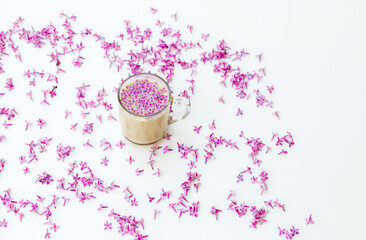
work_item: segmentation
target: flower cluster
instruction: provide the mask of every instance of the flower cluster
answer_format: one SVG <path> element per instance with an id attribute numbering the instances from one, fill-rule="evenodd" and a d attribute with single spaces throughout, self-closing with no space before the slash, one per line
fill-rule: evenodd
<path id="1" fill-rule="evenodd" d="M 206 165 L 208 161 L 209 160 L 214 158 L 214 154 L 213 153 L 215 148 L 216 148 L 219 146 L 224 146 L 227 148 L 235 149 L 239 149 L 237 145 L 237 142 L 233 142 L 231 139 L 227 139 L 221 136 L 219 137 L 214 136 L 215 133 L 211 133 L 208 137 L 207 135 L 208 142 L 205 147 L 208 149 L 206 150 L 205 148 L 204 150 L 206 154 L 204 155 L 205 163 Z M 216 127 L 213 121 L 212 125 L 213 123 L 212 129 L 216 128 Z"/>
<path id="2" fill-rule="evenodd" d="M 139 240 L 143 240 L 149 236 L 141 234 L 139 227 L 140 228 L 141 226 L 143 230 L 144 228 L 144 219 L 142 218 L 139 220 L 132 216 L 128 216 L 122 215 L 117 213 L 112 209 L 108 216 L 116 221 L 118 227 L 118 231 L 121 235 L 122 236 L 127 235 L 125 234 L 132 236 L 134 239 Z"/>
<path id="3" fill-rule="evenodd" d="M 257 228 L 258 224 L 259 226 L 268 221 L 265 218 L 268 212 L 265 208 L 259 208 L 253 205 L 253 206 L 248 205 L 244 202 L 240 204 L 233 198 L 235 194 L 232 190 L 227 198 L 231 200 L 230 201 L 229 208 L 228 209 L 234 212 L 240 217 L 245 216 L 248 212 L 252 213 L 252 219 L 249 226 L 253 228 Z"/>
<path id="4" fill-rule="evenodd" d="M 218 214 L 221 212 L 223 211 L 219 209 L 216 209 L 214 205 L 213 207 L 212 205 L 210 213 L 214 215 L 215 215 L 216 219 L 217 221 L 218 219 Z"/>
<path id="5" fill-rule="evenodd" d="M 250 224 L 250 227 L 257 228 L 257 225 L 261 225 L 266 222 L 268 221 L 264 219 L 266 217 L 267 211 L 263 208 L 258 209 L 254 206 L 253 205 L 250 209 L 250 210 L 252 213 L 253 218 Z"/>
<path id="6" fill-rule="evenodd" d="M 40 183 L 44 184 L 46 183 L 47 185 L 54 181 L 51 175 L 45 172 L 44 173 L 40 175 L 39 173 L 38 176 L 39 176 L 38 179 L 37 178 L 36 182 L 40 182 Z"/>
<path id="7" fill-rule="evenodd" d="M 189 206 L 189 215 L 192 216 L 197 217 L 198 215 L 199 205 L 199 201 L 195 203 L 194 201 L 192 204 L 192 206 Z"/>
<path id="8" fill-rule="evenodd" d="M 230 202 L 229 207 L 228 209 L 234 212 L 239 216 L 237 217 L 241 217 L 245 215 L 246 215 L 247 211 L 250 206 L 246 205 L 245 202 L 244 202 L 240 204 L 238 204 L 236 200 L 232 199 L 231 200 L 231 204 Z"/>
<path id="9" fill-rule="evenodd" d="M 75 147 L 69 146 L 68 145 L 64 146 L 61 142 L 57 147 L 56 151 L 57 151 L 59 158 L 58 156 L 58 160 L 60 160 L 64 161 L 64 159 L 70 155 L 71 151 L 75 149 Z"/>
<path id="10" fill-rule="evenodd" d="M 250 146 L 252 151 L 249 155 L 249 158 L 250 156 L 252 160 L 254 165 L 260 166 L 262 162 L 261 160 L 257 158 L 258 154 L 266 148 L 266 151 L 264 152 L 268 153 L 271 149 L 270 147 L 264 144 L 260 138 L 256 138 L 252 137 L 250 138 L 246 138 L 241 130 L 240 137 L 245 139 L 246 141 L 246 145 Z"/>
<path id="11" fill-rule="evenodd" d="M 125 188 L 123 192 L 124 192 L 125 195 L 124 198 L 128 203 L 130 203 L 131 206 L 138 206 L 138 202 L 134 196 L 134 194 L 130 191 L 129 186 Z"/>
<path id="12" fill-rule="evenodd" d="M 14 108 L 10 109 L 5 107 L 0 107 L 0 117 L 3 116 L 7 117 L 6 118 L 6 120 L 5 119 L 3 124 L 2 124 L 4 127 L 6 129 L 11 126 L 14 125 L 12 124 L 6 121 L 8 121 L 9 121 L 13 119 L 17 114 L 18 116 L 18 114 Z"/>
<path id="13" fill-rule="evenodd" d="M 279 236 L 283 235 L 287 238 L 285 239 L 292 239 L 297 235 L 299 234 L 299 229 L 298 229 L 293 226 L 292 227 L 292 228 L 288 230 L 284 229 L 282 229 L 279 227 L 278 226 L 279 232 Z"/>
<path id="14" fill-rule="evenodd" d="M 159 111 L 164 108 L 167 104 L 168 100 L 168 90 L 160 85 L 158 82 L 153 82 L 147 79 L 137 79 L 132 83 L 126 86 L 121 90 L 120 95 L 120 99 L 123 106 L 129 111 L 135 114 L 140 115 L 151 115 Z"/>
<path id="15" fill-rule="evenodd" d="M 295 143 L 293 137 L 291 133 L 287 131 L 285 135 L 281 137 L 277 133 L 273 133 L 273 135 L 271 141 L 276 140 L 276 146 L 282 148 L 278 155 L 283 154 L 287 154 L 288 152 L 282 147 L 288 146 L 286 147 L 291 148 Z"/>
<path id="16" fill-rule="evenodd" d="M 274 201 L 271 199 L 267 201 L 264 201 L 265 204 L 273 209 L 276 207 L 278 207 L 282 209 L 284 212 L 285 210 L 284 204 L 279 203 L 277 199 Z"/>

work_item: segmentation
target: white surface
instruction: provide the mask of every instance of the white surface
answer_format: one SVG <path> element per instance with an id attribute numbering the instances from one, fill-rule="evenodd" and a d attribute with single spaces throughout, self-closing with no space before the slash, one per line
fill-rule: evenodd
<path id="1" fill-rule="evenodd" d="M 103 125 L 97 123 L 94 113 L 89 120 L 95 122 L 95 132 L 90 136 L 81 135 L 80 109 L 75 106 L 75 86 L 80 86 L 82 82 L 91 83 L 94 87 L 87 92 L 91 98 L 104 86 L 110 94 L 108 98 L 114 105 L 113 114 L 118 117 L 115 97 L 111 90 L 127 73 L 110 70 L 99 45 L 90 40 L 84 53 L 85 62 L 81 69 L 75 69 L 70 65 L 67 73 L 60 77 L 59 94 L 49 107 L 37 104 L 42 100 L 40 89 L 34 91 L 35 101 L 30 104 L 25 95 L 29 88 L 22 74 L 26 69 L 52 69 L 48 64 L 47 49 L 36 49 L 21 42 L 24 63 L 20 64 L 11 57 L 3 57 L 7 73 L 0 75 L 0 87 L 4 87 L 5 77 L 14 77 L 15 90 L 0 99 L 0 105 L 14 106 L 19 113 L 12 127 L 6 130 L 0 125 L 0 135 L 5 134 L 8 139 L 0 144 L 0 156 L 6 159 L 5 171 L 0 174 L 0 191 L 11 188 L 14 199 L 35 199 L 37 194 L 45 196 L 49 202 L 51 194 L 64 195 L 55 189 L 56 184 L 46 185 L 34 184 L 38 174 L 47 171 L 57 179 L 66 174 L 67 163 L 76 160 L 89 161 L 99 176 L 107 182 L 114 180 L 123 188 L 129 185 L 140 203 L 138 208 L 129 207 L 123 198 L 122 188 L 107 195 L 96 193 L 97 199 L 81 205 L 70 193 L 71 201 L 66 207 L 58 206 L 52 218 L 61 228 L 52 235 L 52 239 L 121 239 L 116 230 L 103 231 L 108 211 L 97 211 L 100 202 L 123 214 L 132 214 L 145 219 L 145 233 L 152 239 L 279 239 L 277 226 L 289 228 L 294 225 L 300 228 L 300 235 L 294 239 L 361 239 L 366 211 L 364 204 L 366 193 L 364 185 L 365 154 L 363 150 L 366 131 L 365 91 L 366 39 L 364 10 L 366 5 L 363 1 L 199 1 L 104 1 L 99 2 L 81 1 L 2 1 L 0 12 L 0 30 L 7 30 L 18 16 L 25 18 L 25 25 L 38 29 L 50 22 L 60 24 L 59 12 L 74 13 L 78 18 L 74 28 L 90 27 L 111 40 L 123 30 L 123 19 L 129 19 L 134 24 L 146 27 L 160 19 L 182 30 L 184 37 L 191 38 L 186 29 L 187 24 L 194 25 L 192 38 L 198 39 L 203 32 L 211 34 L 206 49 L 210 49 L 222 38 L 234 49 L 245 49 L 254 55 L 263 52 L 263 63 L 253 63 L 254 67 L 266 66 L 268 84 L 274 84 L 275 91 L 272 97 L 281 116 L 279 121 L 271 115 L 272 110 L 255 108 L 254 103 L 238 100 L 232 88 L 224 89 L 219 83 L 220 77 L 212 72 L 212 66 L 198 67 L 196 94 L 192 99 L 192 113 L 186 120 L 171 126 L 173 138 L 170 142 L 162 141 L 158 145 L 174 147 L 175 151 L 165 155 L 160 153 L 156 165 L 162 172 L 161 178 L 154 177 L 146 164 L 149 147 L 127 144 L 123 150 L 115 149 L 109 153 L 102 152 L 98 145 L 100 140 L 105 137 L 114 144 L 122 137 L 117 122 L 107 121 L 105 112 Z M 158 198 L 161 188 L 173 191 L 171 202 L 176 199 L 187 170 L 186 163 L 177 156 L 176 142 L 202 147 L 206 141 L 205 136 L 209 133 L 207 124 L 216 118 L 217 134 L 240 142 L 240 151 L 228 150 L 222 147 L 215 151 L 216 158 L 204 166 L 202 155 L 197 169 L 202 175 L 200 192 L 190 194 L 190 201 L 200 201 L 199 217 L 194 218 L 185 214 L 181 219 L 167 208 L 168 200 L 154 205 L 147 202 L 146 191 Z M 269 144 L 272 132 L 291 131 L 296 143 L 287 156 L 261 154 L 263 166 L 269 173 L 269 191 L 260 197 L 259 189 L 248 182 L 236 183 L 236 176 L 239 170 L 250 164 L 249 148 L 237 137 L 241 129 L 249 136 L 259 137 Z M 265 199 L 277 198 L 286 204 L 286 212 L 271 210 L 267 218 L 268 222 L 257 229 L 248 228 L 250 215 L 239 218 L 227 210 L 229 189 L 236 191 L 238 201 L 262 206 Z M 0 206 L 0 220 L 7 219 L 9 227 L 0 229 L 0 239 L 42 239 L 45 232 L 44 219 L 28 212 L 22 223 Z M 54 137 L 46 154 L 40 155 L 40 161 L 30 166 L 32 173 L 25 176 L 17 158 L 27 152 L 24 143 L 47 136 Z M 76 151 L 63 163 L 57 161 L 56 146 L 61 142 L 77 147 Z M 212 205 L 223 210 L 217 222 L 209 212 Z M 38 116 L 46 118 L 47 125 L 40 131 L 35 122 Z M 175 84 L 179 92 L 179 82 L 190 77 L 176 72 Z M 89 151 L 81 145 L 89 137 L 96 147 Z M 78 130 L 75 134 L 68 129 L 70 124 L 80 120 Z M 108 167 L 98 164 L 105 154 L 111 159 Z M 312 214 L 316 224 L 306 226 L 304 219 Z M 33 122 L 32 128 L 24 134 L 25 119 Z M 204 125 L 199 137 L 193 130 L 193 125 Z M 244 109 L 244 117 L 235 117 L 238 105 Z M 64 109 L 72 110 L 72 118 L 64 120 Z M 141 176 L 136 177 L 134 172 L 137 167 L 146 169 Z M 124 160 L 133 155 L 136 161 L 132 167 Z M 174 23 L 169 16 L 178 11 L 178 22 Z M 162 210 L 157 219 L 153 220 L 153 209 Z M 160 10 L 154 17 L 149 11 L 150 6 Z M 223 94 L 227 105 L 219 104 L 218 99 Z M 244 61 L 237 64 L 243 68 L 247 67 Z"/>

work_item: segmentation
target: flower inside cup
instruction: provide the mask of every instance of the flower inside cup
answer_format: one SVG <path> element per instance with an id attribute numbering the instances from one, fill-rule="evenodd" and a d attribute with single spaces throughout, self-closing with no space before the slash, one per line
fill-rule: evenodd
<path id="1" fill-rule="evenodd" d="M 121 89 L 120 95 L 120 99 L 121 103 L 124 107 L 128 111 L 137 115 L 146 116 L 154 114 L 158 112 L 166 106 L 168 102 L 169 98 L 169 93 L 167 89 L 158 82 L 147 79 L 137 79 L 127 85 Z"/>

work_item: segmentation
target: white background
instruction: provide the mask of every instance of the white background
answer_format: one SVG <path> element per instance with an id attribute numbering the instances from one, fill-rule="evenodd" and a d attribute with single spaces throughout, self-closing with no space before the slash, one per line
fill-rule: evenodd
<path id="1" fill-rule="evenodd" d="M 107 194 L 95 193 L 98 198 L 82 205 L 70 193 L 71 201 L 66 207 L 58 206 L 52 218 L 61 228 L 52 235 L 52 239 L 121 239 L 114 225 L 113 231 L 104 231 L 104 224 L 109 210 L 97 212 L 100 203 L 106 204 L 121 214 L 132 214 L 145 219 L 145 233 L 152 239 L 279 239 L 277 226 L 289 228 L 293 225 L 300 228 L 298 239 L 362 239 L 366 209 L 365 204 L 366 191 L 364 185 L 365 154 L 363 150 L 366 131 L 365 91 L 366 39 L 364 10 L 366 6 L 364 1 L 314 1 L 264 1 L 205 0 L 199 1 L 63 1 L 2 1 L 0 12 L 0 31 L 8 29 L 18 16 L 25 18 L 25 26 L 39 29 L 50 22 L 60 24 L 60 11 L 78 16 L 75 28 L 89 27 L 111 40 L 123 30 L 123 20 L 128 19 L 134 24 L 144 27 L 150 26 L 160 19 L 180 29 L 185 38 L 199 39 L 202 33 L 210 33 L 206 51 L 223 38 L 234 50 L 246 49 L 250 54 L 254 67 L 244 61 L 237 65 L 250 70 L 265 66 L 267 71 L 266 84 L 273 84 L 275 88 L 272 98 L 281 117 L 280 121 L 272 116 L 273 110 L 256 108 L 253 101 L 239 101 L 230 87 L 226 89 L 220 85 L 221 78 L 212 72 L 212 66 L 198 66 L 196 93 L 192 98 L 192 113 L 186 120 L 171 126 L 172 140 L 159 142 L 160 147 L 168 145 L 175 150 L 165 155 L 159 152 L 157 165 L 162 173 L 161 178 L 154 177 L 146 164 L 149 146 L 134 146 L 128 142 L 123 150 L 115 149 L 105 154 L 98 145 L 101 138 L 106 138 L 115 144 L 121 137 L 118 123 L 105 120 L 103 125 L 96 123 L 95 114 L 89 120 L 95 122 L 95 132 L 90 136 L 81 135 L 81 125 L 76 133 L 69 131 L 69 125 L 81 120 L 80 110 L 74 105 L 76 90 L 83 82 L 92 84 L 92 88 L 88 93 L 91 98 L 104 86 L 110 94 L 108 98 L 114 105 L 113 114 L 117 116 L 116 98 L 111 91 L 127 73 L 109 69 L 99 45 L 91 41 L 84 52 L 85 62 L 81 69 L 65 66 L 68 72 L 61 77 L 58 95 L 49 108 L 38 104 L 42 99 L 40 89 L 34 90 L 35 102 L 30 103 L 24 94 L 30 89 L 22 73 L 28 69 L 53 69 L 48 64 L 47 49 L 36 49 L 22 42 L 23 64 L 18 63 L 12 56 L 2 58 L 6 74 L 0 75 L 0 89 L 4 86 L 6 77 L 13 77 L 16 90 L 0 98 L 0 106 L 14 106 L 19 113 L 12 127 L 6 130 L 0 125 L 0 135 L 6 134 L 7 139 L 0 144 L 0 158 L 7 160 L 4 172 L 0 173 L 0 191 L 11 188 L 14 199 L 35 199 L 37 194 L 42 195 L 50 202 L 50 194 L 65 195 L 55 189 L 56 184 L 47 185 L 34 184 L 38 174 L 47 171 L 57 179 L 66 175 L 67 164 L 73 160 L 88 161 L 98 175 L 107 182 L 114 180 L 123 188 Z M 228 150 L 222 147 L 215 151 L 216 158 L 204 166 L 202 155 L 197 169 L 202 175 L 200 192 L 190 194 L 190 201 L 201 201 L 198 219 L 184 214 L 180 220 L 166 205 L 177 198 L 187 170 L 186 163 L 177 156 L 176 141 L 202 148 L 209 132 L 207 124 L 214 119 L 217 126 L 216 134 L 239 142 L 240 151 Z M 264 162 L 262 167 L 269 172 L 269 191 L 261 196 L 258 188 L 248 181 L 236 184 L 236 174 L 252 161 L 247 156 L 250 150 L 238 136 L 241 129 L 250 137 L 259 137 L 269 145 L 272 132 L 292 132 L 296 143 L 287 156 L 260 155 Z M 235 190 L 237 201 L 262 206 L 264 200 L 277 198 L 287 206 L 285 214 L 278 209 L 270 210 L 267 217 L 268 222 L 257 229 L 249 228 L 250 215 L 240 218 L 227 210 L 229 189 Z M 44 218 L 28 212 L 22 223 L 11 213 L 0 207 L 0 220 L 7 219 L 9 228 L 0 228 L 0 239 L 43 239 L 45 231 Z M 40 156 L 40 161 L 30 166 L 31 174 L 25 176 L 17 158 L 28 150 L 24 144 L 46 136 L 54 138 L 46 153 Z M 77 150 L 64 162 L 58 162 L 55 149 L 59 142 L 75 146 Z M 161 188 L 172 191 L 172 199 L 158 204 L 147 203 L 146 191 L 158 198 Z M 130 207 L 123 198 L 122 189 L 129 185 L 139 201 L 139 207 Z M 178 92 L 187 76 L 176 72 L 174 85 Z M 212 205 L 223 210 L 218 221 L 209 213 Z M 88 152 L 81 144 L 90 138 L 96 147 Z M 40 131 L 35 121 L 40 117 L 47 119 L 47 125 Z M 307 226 L 304 219 L 312 213 L 316 224 Z M 110 164 L 106 167 L 98 164 L 103 156 L 109 156 Z M 24 134 L 25 120 L 33 121 L 33 127 Z M 64 109 L 72 110 L 72 119 L 64 120 Z M 263 63 L 255 62 L 254 55 L 263 52 Z M 244 117 L 235 117 L 237 107 L 244 108 Z M 195 125 L 204 126 L 199 136 L 192 130 Z M 144 168 L 145 172 L 137 177 L 134 173 L 135 167 Z M 125 160 L 131 155 L 137 160 L 132 167 Z M 174 22 L 169 16 L 178 11 L 178 22 Z M 186 29 L 187 24 L 195 26 L 191 36 Z M 217 101 L 221 94 L 226 99 L 226 106 Z M 154 222 L 154 208 L 162 211 Z M 157 7 L 157 15 L 151 14 L 149 7 Z"/>

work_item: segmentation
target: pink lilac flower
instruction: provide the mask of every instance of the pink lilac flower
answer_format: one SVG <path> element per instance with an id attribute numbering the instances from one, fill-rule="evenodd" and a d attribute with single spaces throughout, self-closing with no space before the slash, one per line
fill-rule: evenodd
<path id="1" fill-rule="evenodd" d="M 121 149 L 123 149 L 123 147 L 127 144 L 123 143 L 121 140 L 115 145 Z"/>
<path id="2" fill-rule="evenodd" d="M 163 148 L 163 152 L 164 154 L 170 151 L 173 151 L 173 149 L 171 149 L 167 146 L 166 146 Z"/>
<path id="3" fill-rule="evenodd" d="M 236 116 L 240 116 L 243 115 L 243 112 L 239 107 L 236 114 Z"/>
<path id="4" fill-rule="evenodd" d="M 108 116 L 108 120 L 112 120 L 117 121 L 117 120 L 112 114 L 112 112 L 110 112 L 110 114 Z"/>
<path id="5" fill-rule="evenodd" d="M 7 124 L 6 119 L 3 124 L 4 128 L 7 129 L 8 127 L 14 125 L 9 123 L 8 122 Z"/>
<path id="6" fill-rule="evenodd" d="M 20 162 L 20 164 L 23 164 L 27 162 L 26 157 L 23 155 L 18 158 Z"/>
<path id="7" fill-rule="evenodd" d="M 272 84 L 271 86 L 267 86 L 267 90 L 268 90 L 270 94 L 274 91 L 274 87 Z"/>
<path id="8" fill-rule="evenodd" d="M 77 123 L 73 124 L 72 124 L 70 128 L 70 130 L 76 131 L 74 130 L 76 130 L 76 126 L 79 124 Z"/>
<path id="9" fill-rule="evenodd" d="M 26 124 L 25 131 L 27 131 L 29 127 L 33 125 L 32 123 L 27 121 L 28 120 L 24 120 L 26 121 Z"/>
<path id="10" fill-rule="evenodd" d="M 51 232 L 49 232 L 48 228 L 44 238 L 47 239 L 51 239 Z"/>
<path id="11" fill-rule="evenodd" d="M 110 142 L 106 141 L 106 140 L 105 138 L 101 140 L 100 143 L 101 148 L 102 146 L 104 147 L 103 151 L 105 151 L 109 149 L 112 150 L 112 144 Z"/>
<path id="12" fill-rule="evenodd" d="M 264 201 L 265 205 L 271 207 L 273 210 L 276 207 L 278 207 L 282 209 L 284 212 L 285 210 L 284 204 L 279 203 L 277 199 L 274 202 L 271 198 L 270 200 Z"/>
<path id="13" fill-rule="evenodd" d="M 5 166 L 5 162 L 7 162 L 2 158 L 0 158 L 0 173 L 4 170 Z"/>
<path id="14" fill-rule="evenodd" d="M 137 202 L 136 198 L 135 198 L 131 200 L 131 206 L 138 206 L 138 200 Z"/>
<path id="15" fill-rule="evenodd" d="M 31 90 L 24 95 L 28 96 L 31 101 L 33 101 L 32 92 L 32 90 Z"/>
<path id="16" fill-rule="evenodd" d="M 201 38 L 205 41 L 207 41 L 208 38 L 210 34 L 202 34 Z"/>
<path id="17" fill-rule="evenodd" d="M 25 174 L 31 173 L 30 172 L 30 171 L 28 167 L 26 167 L 23 169 L 24 173 Z"/>
<path id="18" fill-rule="evenodd" d="M 187 25 L 187 28 L 190 32 L 191 34 L 193 30 L 193 26 L 191 25 Z"/>
<path id="19" fill-rule="evenodd" d="M 151 7 L 150 9 L 150 13 L 151 11 L 153 15 L 154 14 L 158 11 L 156 8 Z"/>
<path id="20" fill-rule="evenodd" d="M 147 79 L 138 79 L 131 84 L 121 90 L 120 97 L 121 102 L 124 107 L 129 111 L 134 113 L 138 115 L 150 115 L 155 113 L 159 111 L 165 107 L 167 103 L 168 99 L 168 93 L 166 88 L 161 88 L 157 82 L 151 82 Z"/>
<path id="21" fill-rule="evenodd" d="M 58 94 L 56 92 L 57 86 L 55 86 L 52 88 L 53 89 L 48 92 L 50 95 L 52 99 L 54 97 Z"/>
<path id="22" fill-rule="evenodd" d="M 263 53 L 261 53 L 255 56 L 258 57 L 259 62 L 261 62 L 262 61 Z"/>
<path id="23" fill-rule="evenodd" d="M 233 57 L 232 61 L 238 60 L 240 61 L 242 57 L 249 54 L 250 53 L 246 52 L 243 48 L 242 50 L 238 51 L 235 52 L 235 54 L 231 54 L 230 57 Z"/>
<path id="24" fill-rule="evenodd" d="M 238 204 L 236 200 L 232 198 L 231 198 L 228 210 L 230 210 L 237 214 L 239 218 L 245 215 L 246 215 L 249 208 L 249 206 L 245 204 L 245 202 Z"/>
<path id="25" fill-rule="evenodd" d="M 136 176 L 138 176 L 145 170 L 141 169 L 141 170 L 137 168 L 135 171 L 136 172 Z"/>
<path id="26" fill-rule="evenodd" d="M 267 213 L 267 212 L 264 208 L 258 209 L 254 206 L 253 205 L 250 209 L 251 213 L 252 211 L 253 218 L 251 222 L 250 227 L 257 228 L 258 225 L 262 225 L 264 223 L 268 221 L 264 219 Z"/>
<path id="27" fill-rule="evenodd" d="M 279 113 L 280 112 L 276 111 L 272 114 L 275 116 L 279 119 L 280 119 L 279 114 Z"/>
<path id="28" fill-rule="evenodd" d="M 312 218 L 312 214 L 310 214 L 309 218 L 307 218 L 305 219 L 306 223 L 306 225 L 313 224 L 315 223 Z"/>
<path id="29" fill-rule="evenodd" d="M 95 197 L 91 191 L 90 193 L 84 192 L 79 192 L 81 193 L 77 194 L 77 198 L 79 198 L 79 202 L 86 203 L 84 202 L 93 198 L 95 198 Z"/>
<path id="30" fill-rule="evenodd" d="M 196 127 L 198 126 L 194 126 L 194 130 L 198 135 L 200 131 L 202 127 L 203 126 Z"/>
<path id="31" fill-rule="evenodd" d="M 154 210 L 154 219 L 155 221 L 157 216 L 160 212 L 160 211 L 155 209 Z"/>
<path id="32" fill-rule="evenodd" d="M 247 167 L 247 169 L 243 171 L 240 172 L 237 177 L 237 183 L 238 183 L 244 180 L 243 178 L 243 174 L 247 172 L 252 175 L 251 168 L 249 167 Z"/>
<path id="33" fill-rule="evenodd" d="M 7 219 L 2 219 L 4 220 L 0 221 L 0 227 L 2 227 L 7 228 L 8 224 L 7 226 L 8 222 L 5 220 Z"/>
<path id="34" fill-rule="evenodd" d="M 58 226 L 54 223 L 53 223 L 50 228 L 52 230 L 55 232 L 61 227 Z"/>
<path id="35" fill-rule="evenodd" d="M 54 181 L 55 180 L 53 180 L 51 175 L 45 172 L 44 173 L 40 175 L 39 173 L 38 176 L 39 176 L 36 182 L 40 182 L 40 183 L 44 184 L 46 183 L 47 185 Z"/>
<path id="36" fill-rule="evenodd" d="M 46 121 L 40 118 L 37 120 L 37 124 L 40 128 L 41 130 L 42 128 L 46 123 Z"/>
<path id="37" fill-rule="evenodd" d="M 213 120 L 213 122 L 209 124 L 209 129 L 212 130 L 216 129 L 215 122 L 215 120 Z"/>
<path id="38" fill-rule="evenodd" d="M 235 192 L 231 190 L 229 190 L 230 192 L 227 198 L 228 199 L 229 199 L 235 196 Z"/>
<path id="39" fill-rule="evenodd" d="M 10 91 L 14 90 L 14 85 L 12 81 L 14 79 L 10 78 L 7 78 L 6 81 L 5 87 L 4 88 L 8 89 Z"/>
<path id="40" fill-rule="evenodd" d="M 101 164 L 105 166 L 107 166 L 109 161 L 110 160 L 106 157 L 102 158 Z"/>
<path id="41" fill-rule="evenodd" d="M 149 202 L 151 202 L 156 198 L 151 196 L 150 196 L 147 192 L 148 199 L 149 197 Z"/>
<path id="42" fill-rule="evenodd" d="M 44 197 L 37 195 L 37 202 L 38 200 L 41 204 L 45 199 L 45 197 Z"/>
<path id="43" fill-rule="evenodd" d="M 218 215 L 221 211 L 222 213 L 222 210 L 216 209 L 213 205 L 211 208 L 211 212 L 210 213 L 214 215 L 215 215 L 216 219 L 217 221 L 218 219 Z"/>
<path id="44" fill-rule="evenodd" d="M 167 134 L 167 135 L 163 137 L 163 139 L 170 140 L 172 135 L 168 133 Z"/>
<path id="45" fill-rule="evenodd" d="M 88 146 L 93 148 L 93 146 L 90 142 L 90 139 L 88 139 L 84 144 L 83 142 L 83 146 L 86 147 Z"/>
<path id="46" fill-rule="evenodd" d="M 69 146 L 68 145 L 64 146 L 64 145 L 60 143 L 57 147 L 57 152 L 59 156 L 58 159 L 59 160 L 65 161 L 63 160 L 70 155 L 71 151 L 75 149 L 75 147 Z"/>
<path id="47" fill-rule="evenodd" d="M 195 203 L 193 201 L 192 206 L 189 206 L 190 217 L 191 216 L 197 217 L 198 215 L 199 205 L 199 201 Z"/>
<path id="48" fill-rule="evenodd" d="M 292 227 L 290 230 L 282 229 L 279 227 L 278 226 L 279 232 L 279 236 L 283 235 L 287 238 L 285 239 L 292 239 L 297 235 L 299 234 L 299 229 L 298 229 L 293 226 Z"/>
<path id="49" fill-rule="evenodd" d="M 286 150 L 282 149 L 281 150 L 278 154 L 279 155 L 283 154 L 287 154 L 288 152 Z"/>
<path id="50" fill-rule="evenodd" d="M 129 159 L 128 157 L 127 162 L 129 162 L 129 164 L 131 164 L 136 161 L 131 157 L 133 156 L 129 156 Z"/>
<path id="51" fill-rule="evenodd" d="M 101 115 L 96 115 L 96 118 L 101 122 L 99 123 L 103 123 L 102 119 L 102 115 L 100 114 Z"/>
<path id="52" fill-rule="evenodd" d="M 85 119 L 90 113 L 91 112 L 87 112 L 81 111 L 81 116 Z"/>
<path id="53" fill-rule="evenodd" d="M 109 207 L 101 204 L 100 204 L 98 208 L 98 211 L 100 211 L 100 210 L 108 208 Z"/>
<path id="54" fill-rule="evenodd" d="M 164 191 L 164 189 L 162 189 L 162 194 L 161 192 L 160 197 L 158 201 L 156 202 L 158 203 L 162 200 L 169 199 L 170 197 L 171 191 Z"/>
<path id="55" fill-rule="evenodd" d="M 83 134 L 87 133 L 90 134 L 94 131 L 93 130 L 94 123 L 90 123 L 86 122 L 84 127 L 82 131 Z"/>
<path id="56" fill-rule="evenodd" d="M 112 223 L 109 223 L 107 220 L 105 224 L 104 222 L 105 229 L 104 227 L 104 230 L 108 230 L 112 229 Z"/>
<path id="57" fill-rule="evenodd" d="M 260 72 L 261 72 L 263 76 L 266 76 L 266 72 L 265 67 L 263 67 L 257 70 Z"/>
<path id="58" fill-rule="evenodd" d="M 177 20 L 177 13 L 175 13 L 170 16 L 173 18 L 176 22 Z"/>

